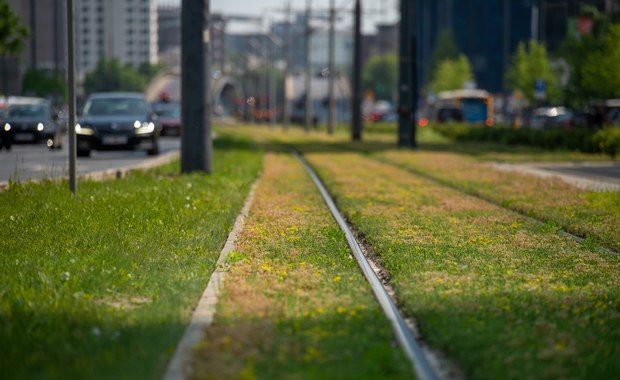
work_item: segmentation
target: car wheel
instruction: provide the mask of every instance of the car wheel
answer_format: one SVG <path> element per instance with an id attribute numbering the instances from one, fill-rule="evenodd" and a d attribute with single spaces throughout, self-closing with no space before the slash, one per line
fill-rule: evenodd
<path id="1" fill-rule="evenodd" d="M 77 156 L 80 157 L 90 157 L 91 151 L 89 150 L 77 150 Z"/>
<path id="2" fill-rule="evenodd" d="M 150 156 L 155 156 L 159 154 L 159 145 L 157 141 L 152 144 L 154 144 L 152 148 L 147 150 L 147 154 Z"/>

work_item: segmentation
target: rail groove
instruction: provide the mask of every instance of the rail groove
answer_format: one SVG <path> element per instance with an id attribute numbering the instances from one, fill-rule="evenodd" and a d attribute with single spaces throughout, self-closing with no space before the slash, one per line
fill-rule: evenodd
<path id="1" fill-rule="evenodd" d="M 306 160 L 297 152 L 293 150 L 293 154 L 302 165 L 317 187 L 327 206 L 341 229 L 345 234 L 347 242 L 364 275 L 371 286 L 374 294 L 385 314 L 392 324 L 395 335 L 400 345 L 412 364 L 413 369 L 417 377 L 422 380 L 435 380 L 439 378 L 437 372 L 428 359 L 413 334 L 406 321 L 388 294 L 388 293 L 367 260 L 361 248 L 349 226 L 318 176 Z"/>

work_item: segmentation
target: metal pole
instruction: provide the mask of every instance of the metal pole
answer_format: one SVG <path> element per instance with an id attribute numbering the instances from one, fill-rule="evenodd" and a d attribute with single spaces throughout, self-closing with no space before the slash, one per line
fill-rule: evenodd
<path id="1" fill-rule="evenodd" d="M 536 2 L 532 2 L 531 19 L 531 39 L 537 41 L 538 39 L 539 13 L 538 6 Z"/>
<path id="2" fill-rule="evenodd" d="M 417 91 L 415 80 L 416 72 L 416 45 L 414 27 L 414 12 L 415 4 L 414 0 L 401 0 L 400 5 L 401 18 L 400 19 L 400 59 L 399 72 L 398 125 L 398 145 L 406 147 L 415 147 L 415 108 L 417 101 L 416 97 Z"/>
<path id="3" fill-rule="evenodd" d="M 67 0 L 67 27 L 68 57 L 67 61 L 68 79 L 68 109 L 69 115 L 68 119 L 69 155 L 69 186 L 71 193 L 75 194 L 77 190 L 76 163 L 77 147 L 76 134 L 75 130 L 76 122 L 76 108 L 75 85 L 75 75 L 74 28 L 74 0 Z"/>
<path id="4" fill-rule="evenodd" d="M 335 66 L 335 0 L 331 0 L 329 14 L 329 20 L 330 24 L 329 33 L 329 55 L 328 59 L 329 63 L 328 88 L 328 128 L 327 130 L 330 135 L 334 133 L 334 127 L 336 115 L 335 114 L 335 78 L 336 80 Z"/>
<path id="5" fill-rule="evenodd" d="M 410 117 L 411 139 L 409 145 L 413 148 L 417 147 L 417 133 L 416 116 L 418 100 L 417 59 L 417 37 L 415 19 L 414 17 L 416 13 L 416 4 L 415 0 L 411 0 L 409 35 L 410 41 L 410 53 L 411 65 L 410 69 L 411 73 L 410 81 L 411 85 L 411 101 L 410 105 L 411 111 Z"/>
<path id="6" fill-rule="evenodd" d="M 182 0 L 181 21 L 182 36 L 181 67 L 182 118 L 183 130 L 181 141 L 181 171 L 185 173 L 196 171 L 211 173 L 211 151 L 212 151 L 210 106 L 208 98 L 209 86 L 209 69 L 208 65 L 209 35 L 208 23 L 209 5 L 209 0 Z"/>
<path id="7" fill-rule="evenodd" d="M 36 11 L 35 0 L 30 0 L 30 31 L 31 35 L 30 50 L 31 57 L 30 58 L 30 70 L 38 70 L 37 53 L 37 28 Z"/>
<path id="8" fill-rule="evenodd" d="M 362 101 L 361 78 L 361 0 L 356 0 L 354 22 L 354 45 L 353 88 L 352 121 L 352 141 L 360 141 L 362 132 L 362 112 L 361 105 Z"/>
<path id="9" fill-rule="evenodd" d="M 305 45 L 306 59 L 306 66 L 305 87 L 306 91 L 305 108 L 305 127 L 306 131 L 311 130 L 312 126 L 312 98 L 311 83 L 312 79 L 311 56 L 311 49 L 310 45 L 311 37 L 311 27 L 310 23 L 311 13 L 311 0 L 307 0 L 306 17 Z"/>
<path id="10" fill-rule="evenodd" d="M 291 15 L 291 2 L 289 1 L 287 2 L 286 13 L 287 27 L 285 47 L 285 60 L 286 64 L 285 67 L 283 83 L 284 87 L 283 104 L 283 126 L 285 130 L 289 128 L 291 116 L 290 113 L 289 95 L 287 87 L 287 80 L 290 74 L 291 60 L 292 36 L 292 24 L 290 19 Z"/>

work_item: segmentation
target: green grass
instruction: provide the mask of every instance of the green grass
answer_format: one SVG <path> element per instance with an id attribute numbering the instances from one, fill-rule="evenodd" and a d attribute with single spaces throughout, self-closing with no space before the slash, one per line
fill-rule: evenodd
<path id="1" fill-rule="evenodd" d="M 463 370 L 467 378 L 485 379 L 510 378 L 569 378 L 582 379 L 615 377 L 620 369 L 620 259 L 594 250 L 591 245 L 581 245 L 560 234 L 551 225 L 541 226 L 511 212 L 416 176 L 409 172 L 375 161 L 356 153 L 335 153 L 314 152 L 307 155 L 324 179 L 339 205 L 371 244 L 389 273 L 402 308 L 417 319 L 425 341 L 443 352 Z"/>
<path id="2" fill-rule="evenodd" d="M 197 350 L 194 361 L 195 379 L 257 378 L 262 379 L 352 379 L 369 378 L 384 379 L 411 378 L 411 368 L 403 353 L 394 345 L 391 327 L 375 300 L 355 261 L 351 259 L 343 234 L 336 225 L 311 181 L 299 163 L 287 154 L 267 154 L 265 167 L 252 209 L 233 256 L 214 324 L 206 330 L 207 337 Z"/>
<path id="3" fill-rule="evenodd" d="M 0 339 L 0 371 L 3 379 L 45 378 L 50 379 L 150 379 L 160 375 L 182 334 L 192 309 L 206 284 L 228 233 L 261 166 L 261 153 L 252 143 L 223 135 L 215 142 L 214 175 L 180 175 L 178 162 L 151 171 L 131 173 L 126 179 L 102 182 L 80 181 L 77 196 L 70 196 L 66 183 L 51 182 L 16 184 L 0 194 Z"/>
<path id="4" fill-rule="evenodd" d="M 558 179 L 546 179 L 524 174 L 500 171 L 467 156 L 449 153 L 398 151 L 393 150 L 372 154 L 373 157 L 409 170 L 471 194 L 487 199 L 494 203 L 559 227 L 578 236 L 590 239 L 600 246 L 620 252 L 620 192 L 594 192 L 576 188 Z"/>

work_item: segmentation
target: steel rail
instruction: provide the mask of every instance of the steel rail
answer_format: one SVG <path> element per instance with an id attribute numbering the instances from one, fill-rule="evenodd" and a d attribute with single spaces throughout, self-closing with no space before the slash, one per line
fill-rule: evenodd
<path id="1" fill-rule="evenodd" d="M 435 370 L 431 365 L 399 310 L 392 301 L 376 274 L 371 267 L 363 253 L 361 248 L 354 235 L 329 194 L 326 188 L 308 162 L 297 152 L 293 150 L 293 154 L 303 166 L 315 184 L 334 218 L 343 232 L 345 233 L 347 242 L 364 275 L 371 286 L 377 300 L 381 306 L 385 314 L 392 324 L 393 330 L 400 345 L 411 362 L 415 373 L 418 378 L 422 380 L 435 380 L 439 378 Z"/>

